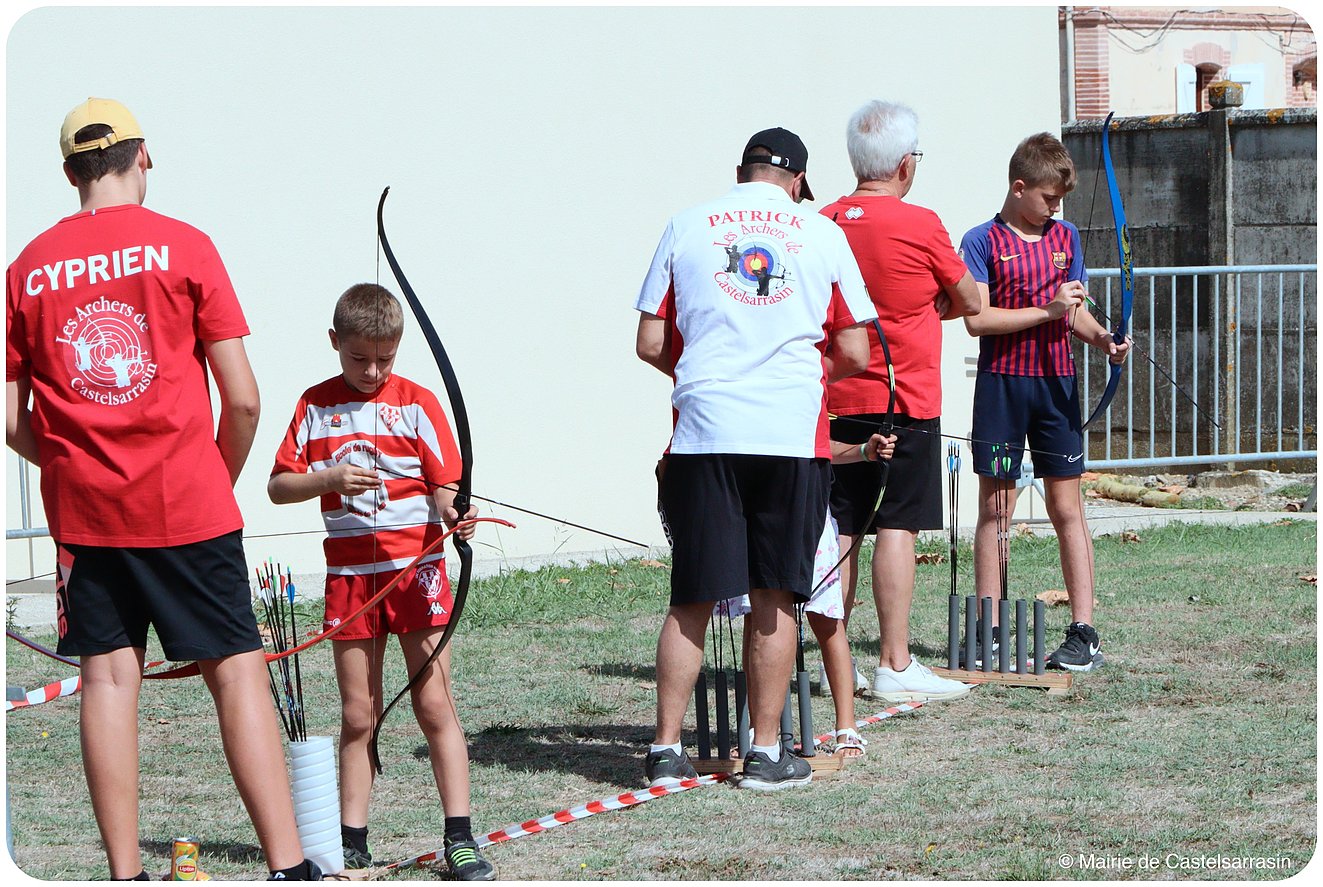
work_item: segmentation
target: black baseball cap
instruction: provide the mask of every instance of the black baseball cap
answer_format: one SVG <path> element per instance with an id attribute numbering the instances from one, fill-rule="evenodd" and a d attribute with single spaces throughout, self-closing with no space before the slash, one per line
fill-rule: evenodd
<path id="1" fill-rule="evenodd" d="M 783 128 L 778 127 L 758 132 L 750 138 L 744 150 L 741 165 L 760 163 L 770 164 L 797 173 L 806 171 L 808 159 L 808 151 L 802 140 L 795 134 Z M 804 199 L 813 200 L 813 195 L 805 177 L 802 184 L 801 195 Z M 771 155 L 750 155 L 750 151 L 760 147 L 766 149 Z"/>

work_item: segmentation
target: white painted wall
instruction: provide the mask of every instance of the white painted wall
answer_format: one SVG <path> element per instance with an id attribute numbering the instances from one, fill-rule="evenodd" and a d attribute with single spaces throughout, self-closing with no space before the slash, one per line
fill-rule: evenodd
<path id="1" fill-rule="evenodd" d="M 322 566 L 317 505 L 272 507 L 263 491 L 272 457 L 300 391 L 337 371 L 325 334 L 334 300 L 349 284 L 378 278 L 374 210 L 382 187 L 393 186 L 386 219 L 392 245 L 452 354 L 472 417 L 477 492 L 660 546 L 651 469 L 669 434 L 669 381 L 633 357 L 633 298 L 669 214 L 727 189 L 747 135 L 773 124 L 795 129 L 810 147 L 810 178 L 821 204 L 853 188 L 843 137 L 848 115 L 866 99 L 887 98 L 910 102 L 919 112 L 924 159 L 910 200 L 936 209 L 955 239 L 1001 206 L 1008 155 L 1023 135 L 1058 128 L 1056 7 L 1025 8 L 666 9 L 44 8 L 25 13 L 9 29 L 5 63 L 5 244 L 8 257 L 78 203 L 60 172 L 57 132 L 65 111 L 90 94 L 128 103 L 144 126 L 154 161 L 147 205 L 198 225 L 215 239 L 234 279 L 254 333 L 247 343 L 263 392 L 264 414 L 252 458 L 238 488 L 254 560 L 271 556 L 310 573 Z M 496 509 L 520 524 L 518 531 L 483 532 L 483 560 L 603 552 L 616 543 Z M 972 342 L 958 324 L 948 325 L 944 372 L 947 429 L 968 432 Z M 441 390 L 427 347 L 409 320 L 399 371 Z M 8 576 L 30 576 L 27 545 L 7 544 Z M 7 460 L 7 526 L 17 526 L 13 456 Z M 1004 43 L 992 34 L 1017 34 L 1013 71 L 993 76 L 1006 62 Z M 34 553 L 37 573 L 52 568 L 49 548 Z M 972 477 L 967 477 L 961 504 L 974 505 Z M 309 535 L 252 539 L 298 529 Z M 380 280 L 396 288 L 383 262 Z"/>

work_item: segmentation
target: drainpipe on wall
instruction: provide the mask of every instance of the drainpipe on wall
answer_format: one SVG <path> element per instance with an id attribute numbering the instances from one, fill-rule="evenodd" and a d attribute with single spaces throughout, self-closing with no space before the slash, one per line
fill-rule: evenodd
<path id="1" fill-rule="evenodd" d="M 1063 91 L 1065 99 L 1065 116 L 1067 121 L 1072 121 L 1076 119 L 1075 56 L 1073 13 L 1073 7 L 1067 5 L 1064 9 L 1065 23 L 1064 32 L 1065 50 Z"/>

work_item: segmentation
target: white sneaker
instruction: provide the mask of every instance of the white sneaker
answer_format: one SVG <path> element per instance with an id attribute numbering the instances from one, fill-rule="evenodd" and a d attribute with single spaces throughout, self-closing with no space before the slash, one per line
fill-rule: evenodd
<path id="1" fill-rule="evenodd" d="M 852 656 L 852 668 L 854 675 L 854 696 L 867 695 L 870 685 L 868 681 L 858 669 Z M 820 663 L 818 675 L 819 695 L 830 698 L 832 695 L 825 669 L 825 663 Z"/>
<path id="2" fill-rule="evenodd" d="M 902 672 L 886 667 L 877 667 L 869 693 L 872 698 L 892 702 L 925 701 L 938 701 L 958 698 L 969 693 L 970 687 L 962 682 L 939 677 L 921 663 L 911 654 L 910 663 Z"/>

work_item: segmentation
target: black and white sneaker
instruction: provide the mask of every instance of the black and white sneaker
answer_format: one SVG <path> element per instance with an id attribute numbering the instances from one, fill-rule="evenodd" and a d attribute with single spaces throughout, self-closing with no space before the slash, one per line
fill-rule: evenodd
<path id="1" fill-rule="evenodd" d="M 650 787 L 671 786 L 687 779 L 695 779 L 698 775 L 683 750 L 678 755 L 668 748 L 658 752 L 650 752 L 646 758 L 645 769 Z"/>
<path id="2" fill-rule="evenodd" d="M 1047 657 L 1046 667 L 1081 672 L 1088 672 L 1104 665 L 1104 659 L 1100 651 L 1100 641 L 1096 630 L 1090 625 L 1080 622 L 1074 622 L 1067 626 L 1065 639 L 1061 645 Z"/>
<path id="3" fill-rule="evenodd" d="M 445 844 L 444 856 L 448 869 L 454 880 L 469 881 L 488 881 L 495 880 L 495 869 L 479 852 L 476 841 L 458 841 Z"/>
<path id="4" fill-rule="evenodd" d="M 774 762 L 763 752 L 751 751 L 745 761 L 742 775 L 736 784 L 737 788 L 772 791 L 807 785 L 812 781 L 812 767 L 806 760 L 783 749 L 780 759 Z"/>

